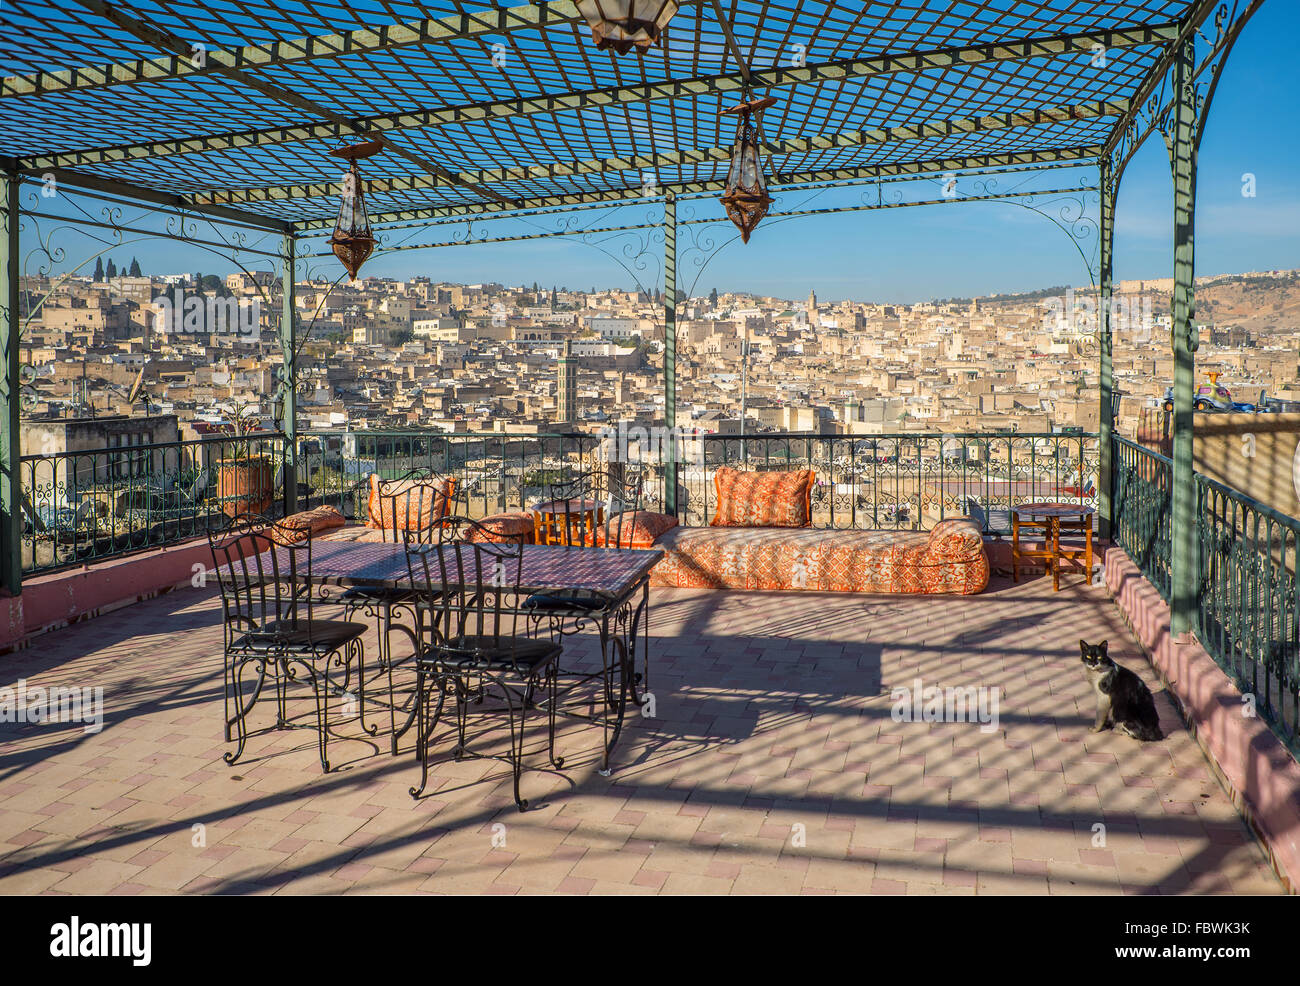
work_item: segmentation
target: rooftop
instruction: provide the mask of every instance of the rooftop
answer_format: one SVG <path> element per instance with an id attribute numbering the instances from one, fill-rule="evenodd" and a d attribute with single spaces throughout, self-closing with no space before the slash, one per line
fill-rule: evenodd
<path id="1" fill-rule="evenodd" d="M 384 737 L 363 739 L 355 721 L 341 724 L 331 747 L 335 771 L 321 775 L 311 727 L 255 736 L 238 765 L 223 765 L 220 604 L 210 589 L 182 589 L 54 633 L 7 659 L 6 679 L 26 678 L 28 688 L 102 681 L 107 699 L 103 731 L 86 734 L 81 726 L 0 726 L 0 893 L 379 893 L 383 892 L 596 893 L 1279 893 L 1282 885 L 1173 710 L 1105 590 L 1071 582 L 1054 594 L 1047 578 L 1019 584 L 996 578 L 985 593 L 965 598 L 652 590 L 650 682 L 657 717 L 632 721 L 609 779 L 597 774 L 598 732 L 570 724 L 556 741 L 567 760 L 563 774 L 526 770 L 523 787 L 535 810 L 515 812 L 507 768 L 494 760 L 439 763 L 426 798 L 416 803 L 407 792 L 419 772 L 408 742 L 395 760 Z M 1139 672 L 1156 691 L 1166 742 L 1143 745 L 1113 733 L 1091 735 L 1092 700 L 1075 641 L 1108 637 L 1115 659 Z M 925 684 L 1000 688 L 998 726 L 894 721 L 891 690 Z M 304 727 L 315 719 L 306 689 L 291 694 L 290 715 Z M 590 633 L 568 644 L 565 656 L 597 653 Z M 270 702 L 253 711 L 254 726 L 271 725 Z M 544 763 L 540 734 L 527 763 Z"/>

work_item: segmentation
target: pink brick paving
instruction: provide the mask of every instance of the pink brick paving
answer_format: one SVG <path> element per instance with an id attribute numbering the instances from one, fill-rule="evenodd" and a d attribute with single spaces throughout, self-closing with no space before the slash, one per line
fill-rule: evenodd
<path id="1" fill-rule="evenodd" d="M 355 721 L 341 724 L 331 745 L 332 775 L 321 776 L 308 729 L 254 734 L 242 763 L 222 763 L 219 606 L 210 590 L 178 591 L 48 635 L 6 658 L 0 684 L 104 686 L 108 721 L 98 735 L 74 726 L 0 725 L 0 892 L 93 894 L 242 893 L 1277 893 L 1281 885 L 1166 701 L 1160 699 L 1167 741 L 1146 747 L 1114 734 L 1090 735 L 1091 699 L 1077 660 L 1077 638 L 1109 637 L 1112 654 L 1157 686 L 1116 610 L 1099 590 L 1067 582 L 1058 595 L 1040 578 L 1016 587 L 996 578 L 984 595 L 964 598 L 652 590 L 652 685 L 659 718 L 631 722 L 609 779 L 596 774 L 597 733 L 576 723 L 563 724 L 558 743 L 568 760 L 564 774 L 526 772 L 523 792 L 539 809 L 520 817 L 510 799 L 507 768 L 494 760 L 438 763 L 425 800 L 414 804 L 406 792 L 416 773 L 408 739 L 397 760 L 387 754 L 387 739 L 363 740 Z M 1001 687 L 1000 728 L 891 721 L 889 688 L 918 678 L 931 685 Z M 568 644 L 566 665 L 592 652 L 590 636 Z M 306 691 L 292 692 L 291 715 L 308 722 Z M 254 726 L 270 724 L 271 706 L 254 711 Z M 1106 825 L 1106 845 L 1092 844 L 1096 823 Z M 529 762 L 542 763 L 538 735 Z"/>

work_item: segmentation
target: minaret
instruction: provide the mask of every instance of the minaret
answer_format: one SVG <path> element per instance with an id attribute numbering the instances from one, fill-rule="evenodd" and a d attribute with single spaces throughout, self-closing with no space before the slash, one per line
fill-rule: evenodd
<path id="1" fill-rule="evenodd" d="M 564 343 L 563 355 L 557 360 L 557 421 L 562 422 L 572 422 L 577 420 L 577 373 L 576 358 L 572 355 L 571 340 L 566 339 Z"/>
<path id="2" fill-rule="evenodd" d="M 815 291 L 810 289 L 810 293 L 808 297 L 807 305 L 807 309 L 810 321 L 812 320 L 816 313 L 817 309 L 817 301 Z"/>

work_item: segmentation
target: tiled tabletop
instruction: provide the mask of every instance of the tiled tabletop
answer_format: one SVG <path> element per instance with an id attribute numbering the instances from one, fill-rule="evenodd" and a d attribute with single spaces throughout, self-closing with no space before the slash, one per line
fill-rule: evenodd
<path id="1" fill-rule="evenodd" d="M 624 594 L 644 578 L 663 555 L 660 550 L 581 548 L 541 545 L 523 545 L 521 588 L 528 593 L 562 589 L 585 589 L 615 598 Z M 408 583 L 409 575 L 404 545 L 391 543 L 320 542 L 312 544 L 312 575 L 314 580 L 346 585 L 397 587 Z"/>

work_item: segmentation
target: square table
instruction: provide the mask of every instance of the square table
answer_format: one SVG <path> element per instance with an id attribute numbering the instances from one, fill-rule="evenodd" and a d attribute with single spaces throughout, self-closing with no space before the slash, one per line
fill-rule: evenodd
<path id="1" fill-rule="evenodd" d="M 640 706 L 637 686 L 648 682 L 648 626 L 649 571 L 664 557 L 659 549 L 616 549 L 522 544 L 520 596 L 582 590 L 594 603 L 580 612 L 554 613 L 519 607 L 518 612 L 533 618 L 537 627 L 543 618 L 574 621 L 575 630 L 594 623 L 601 637 L 602 670 L 586 678 L 601 677 L 606 712 L 600 719 L 604 733 L 604 758 L 602 774 L 609 775 L 611 755 L 620 735 L 628 700 Z M 404 543 L 312 542 L 310 581 L 316 585 L 392 589 L 409 588 L 410 579 Z M 644 676 L 635 672 L 637 638 L 642 642 Z M 398 734 L 406 732 L 414 718 L 415 709 Z"/>

